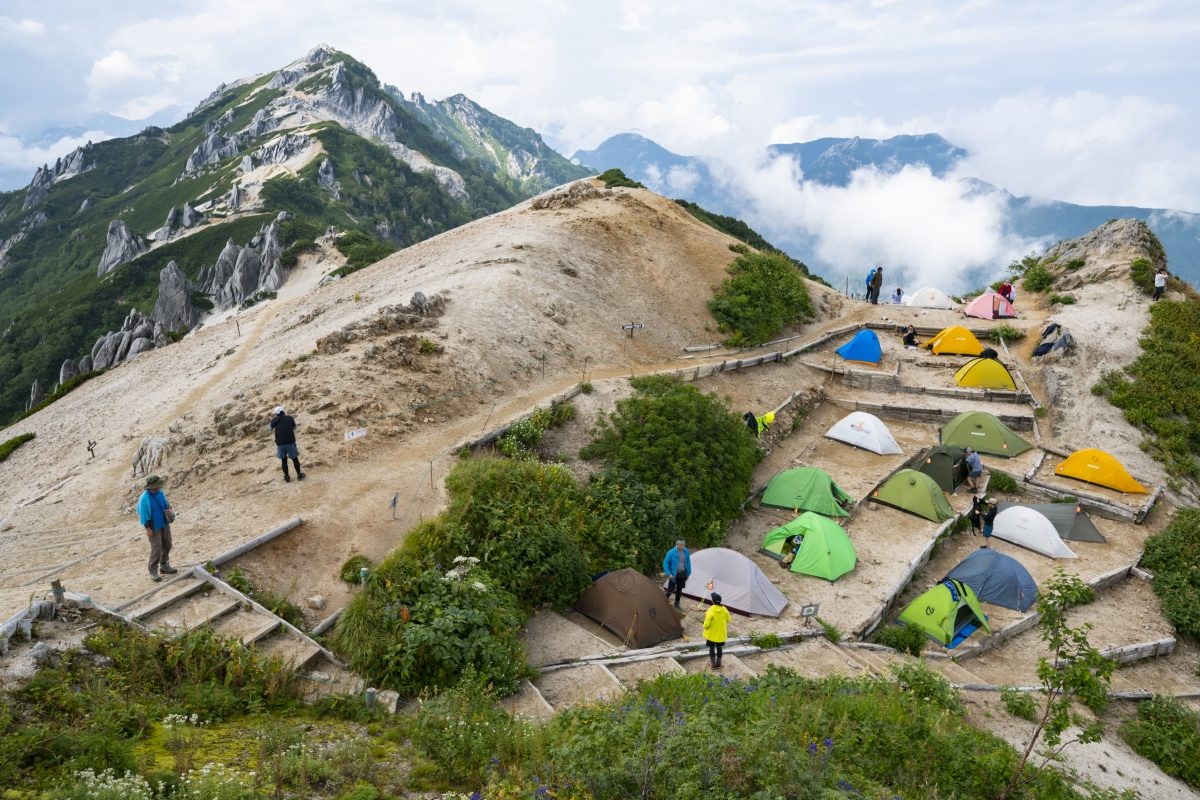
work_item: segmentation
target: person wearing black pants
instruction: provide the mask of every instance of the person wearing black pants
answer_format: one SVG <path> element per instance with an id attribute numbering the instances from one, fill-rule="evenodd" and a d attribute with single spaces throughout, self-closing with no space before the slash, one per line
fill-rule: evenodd
<path id="1" fill-rule="evenodd" d="M 286 414 L 284 407 L 276 407 L 270 425 L 273 431 L 277 448 L 277 457 L 280 458 L 285 482 L 290 482 L 291 478 L 288 466 L 288 458 L 290 457 L 295 468 L 298 480 L 304 480 L 305 474 L 301 469 L 295 435 L 296 422 L 294 418 Z"/>
<path id="2" fill-rule="evenodd" d="M 728 636 L 728 625 L 730 618 L 729 610 L 722 605 L 722 596 L 714 591 L 711 595 L 713 605 L 706 613 L 703 625 L 703 632 L 708 648 L 710 659 L 710 665 L 713 670 L 721 670 L 721 665 L 723 646 Z"/>
<path id="3" fill-rule="evenodd" d="M 683 539 L 678 539 L 675 547 L 668 551 L 663 560 L 663 570 L 668 579 L 665 593 L 668 599 L 674 592 L 674 604 L 677 609 L 681 608 L 680 603 L 683 590 L 692 571 L 690 553 Z"/>

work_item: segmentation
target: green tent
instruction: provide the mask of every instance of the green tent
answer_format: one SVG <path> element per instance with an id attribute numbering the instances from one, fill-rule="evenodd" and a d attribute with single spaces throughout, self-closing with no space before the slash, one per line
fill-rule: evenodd
<path id="1" fill-rule="evenodd" d="M 1032 445 L 1023 439 L 993 415 L 985 412 L 975 411 L 960 413 L 940 430 L 940 440 L 942 445 L 952 445 L 965 448 L 970 447 L 981 453 L 1011 458 L 1031 449 Z"/>
<path id="2" fill-rule="evenodd" d="M 793 550 L 793 537 L 799 537 L 800 543 L 790 564 L 790 571 L 832 581 L 854 569 L 857 559 L 855 550 L 845 531 L 832 519 L 810 512 L 805 512 L 794 520 L 767 533 L 762 546 L 763 553 L 782 560 Z"/>
<path id="3" fill-rule="evenodd" d="M 950 646 L 955 640 L 979 627 L 990 633 L 990 628 L 974 591 L 963 582 L 955 579 L 946 579 L 919 596 L 906 607 L 899 617 L 900 622 L 918 627 L 942 645 Z"/>
<path id="4" fill-rule="evenodd" d="M 761 501 L 763 505 L 800 511 L 811 511 L 831 517 L 848 517 L 849 513 L 842 506 L 854 504 L 854 499 L 836 485 L 825 471 L 811 467 L 799 467 L 780 472 L 770 480 L 766 487 Z"/>
<path id="5" fill-rule="evenodd" d="M 960 485 L 966 481 L 968 470 L 964 460 L 965 452 L 963 448 L 951 445 L 940 445 L 932 448 L 917 468 L 921 472 L 931 477 L 944 492 L 952 492 Z"/>
<path id="6" fill-rule="evenodd" d="M 889 505 L 936 522 L 947 520 L 954 516 L 954 512 L 941 489 L 933 478 L 921 472 L 907 468 L 901 470 L 882 484 L 872 494 L 872 500 Z"/>

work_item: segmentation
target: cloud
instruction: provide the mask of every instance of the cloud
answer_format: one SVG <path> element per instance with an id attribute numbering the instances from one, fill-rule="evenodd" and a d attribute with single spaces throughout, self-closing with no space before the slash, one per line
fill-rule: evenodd
<path id="1" fill-rule="evenodd" d="M 946 135 L 972 153 L 959 167 L 960 174 L 977 176 L 1016 193 L 1084 204 L 1120 204 L 1200 210 L 1200 155 L 1185 142 L 1185 114 L 1179 106 L 1142 95 L 1111 96 L 1090 91 L 1054 96 L 1035 90 L 1000 98 L 987 107 L 949 113 L 945 126 Z"/>
<path id="2" fill-rule="evenodd" d="M 158 111 L 181 103 L 179 93 L 169 88 L 178 83 L 183 67 L 179 60 L 171 55 L 139 54 L 135 57 L 121 49 L 115 49 L 94 62 L 85 80 L 90 101 L 95 107 L 126 119 L 137 120 L 144 119 Z"/>
<path id="3" fill-rule="evenodd" d="M 44 36 L 46 29 L 42 22 L 28 18 L 16 19 L 0 16 L 0 36 L 9 37 L 37 37 Z"/>
<path id="4" fill-rule="evenodd" d="M 776 125 L 770 129 L 767 140 L 769 144 L 802 142 L 827 137 L 847 138 L 851 137 L 876 138 L 888 138 L 896 135 L 926 133 L 934 129 L 934 124 L 927 118 L 918 118 L 896 124 L 877 117 L 870 117 L 860 114 L 827 119 L 815 114 L 794 117 Z"/>
<path id="5" fill-rule="evenodd" d="M 723 115 L 711 92 L 706 87 L 694 85 L 679 85 L 657 99 L 644 101 L 635 108 L 633 116 L 633 127 L 671 148 L 691 149 L 729 133 L 733 127 L 729 120 Z"/>
<path id="6" fill-rule="evenodd" d="M 29 145 L 17 136 L 0 132 L 0 171 L 16 171 L 27 170 L 30 178 L 36 169 L 44 164 L 52 164 L 57 158 L 66 154 L 89 141 L 98 142 L 113 137 L 109 134 L 99 130 L 91 130 L 77 136 L 65 136 L 51 143 L 41 146 Z"/>

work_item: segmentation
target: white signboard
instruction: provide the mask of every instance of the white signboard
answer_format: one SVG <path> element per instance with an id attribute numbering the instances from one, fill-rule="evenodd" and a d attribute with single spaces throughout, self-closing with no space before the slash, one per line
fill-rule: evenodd
<path id="1" fill-rule="evenodd" d="M 367 434 L 367 428 L 360 428 L 346 431 L 344 436 L 345 442 L 350 442 L 360 438 L 364 438 Z"/>
<path id="2" fill-rule="evenodd" d="M 811 605 L 806 605 L 802 606 L 800 613 L 803 618 L 813 617 L 817 616 L 819 609 L 819 604 L 813 604 Z"/>

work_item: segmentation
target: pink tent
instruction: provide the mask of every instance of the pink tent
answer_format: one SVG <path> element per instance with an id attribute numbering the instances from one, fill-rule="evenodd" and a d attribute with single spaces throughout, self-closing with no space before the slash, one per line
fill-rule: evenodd
<path id="1" fill-rule="evenodd" d="M 989 289 L 966 305 L 963 309 L 964 315 L 985 319 L 993 319 L 1005 317 L 1017 317 L 1013 305 L 1004 297 L 989 288 Z"/>

